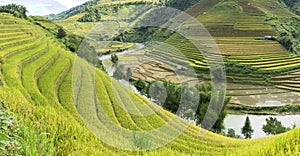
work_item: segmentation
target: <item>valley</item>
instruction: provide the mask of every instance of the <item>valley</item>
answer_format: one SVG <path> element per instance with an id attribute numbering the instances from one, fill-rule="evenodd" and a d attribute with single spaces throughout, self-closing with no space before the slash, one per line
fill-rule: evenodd
<path id="1" fill-rule="evenodd" d="M 184 2 L 180 0 L 150 1 L 132 0 L 121 1 L 107 0 L 99 1 L 93 0 L 51 17 L 35 16 L 27 16 L 20 11 L 24 7 L 16 7 L 14 11 L 0 7 L 0 112 L 0 155 L 222 155 L 298 155 L 300 151 L 300 122 L 300 87 L 298 83 L 300 66 L 299 53 L 299 21 L 298 3 L 289 4 L 282 1 L 272 0 L 225 0 L 194 0 Z M 285 131 L 268 137 L 262 129 L 263 125 L 268 117 L 275 117 L 284 124 Z M 248 118 L 251 122 L 249 139 L 242 130 Z M 229 129 L 235 130 L 235 136 L 228 136 Z M 187 11 L 182 12 L 174 8 Z"/>

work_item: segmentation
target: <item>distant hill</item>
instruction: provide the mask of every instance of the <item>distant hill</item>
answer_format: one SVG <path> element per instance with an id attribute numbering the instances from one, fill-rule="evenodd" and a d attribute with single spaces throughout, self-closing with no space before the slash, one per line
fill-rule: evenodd
<path id="1" fill-rule="evenodd" d="M 291 7 L 289 8 L 297 14 L 300 15 L 300 1 L 298 0 L 282 0 L 282 2 L 283 2 L 289 7 Z"/>
<path id="2" fill-rule="evenodd" d="M 154 0 L 126 0 L 122 1 L 108 0 L 91 0 L 83 4 L 72 8 L 68 10 L 58 14 L 54 16 L 51 16 L 51 20 L 63 20 L 73 16 L 78 15 L 76 14 L 88 13 L 89 10 L 93 8 L 97 8 L 103 6 L 121 5 L 127 4 L 144 3 L 151 3 L 156 1 Z"/>

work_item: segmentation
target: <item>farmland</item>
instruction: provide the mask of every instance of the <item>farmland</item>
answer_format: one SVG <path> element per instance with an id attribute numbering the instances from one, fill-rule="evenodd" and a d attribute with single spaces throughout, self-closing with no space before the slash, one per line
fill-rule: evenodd
<path id="1" fill-rule="evenodd" d="M 232 99 L 246 99 L 231 101 L 234 103 L 254 105 L 260 102 L 249 103 L 249 98 L 253 99 L 255 95 L 264 97 L 261 99 L 267 99 L 270 94 L 276 96 L 283 97 L 287 94 L 291 93 L 292 100 L 288 101 L 281 99 L 284 104 L 299 104 L 298 92 L 300 91 L 297 79 L 299 73 L 300 63 L 298 55 L 294 54 L 289 51 L 277 41 L 264 39 L 265 36 L 274 36 L 274 38 L 280 38 L 277 26 L 282 21 L 289 20 L 290 17 L 300 18 L 298 16 L 286 8 L 280 3 L 266 0 L 262 1 L 248 1 L 240 0 L 236 1 L 228 1 L 224 2 L 214 1 L 198 1 L 200 2 L 186 11 L 197 18 L 214 38 L 206 38 L 209 40 L 215 41 L 225 64 L 227 68 L 227 80 L 231 86 L 245 84 L 242 91 L 237 94 L 228 87 L 228 95 L 235 97 Z M 134 75 L 136 79 L 141 78 L 147 81 L 151 81 L 157 79 L 168 79 L 166 80 L 177 82 L 176 75 L 173 71 L 176 69 L 178 60 L 182 60 L 189 61 L 192 66 L 196 69 L 201 80 L 205 81 L 210 79 L 209 74 L 204 72 L 208 70 L 208 62 L 215 60 L 213 54 L 206 56 L 200 52 L 187 40 L 178 34 L 174 34 L 164 42 L 180 51 L 178 52 L 169 48 L 163 49 L 155 48 L 156 52 L 147 53 L 147 55 L 151 55 L 155 60 L 137 68 Z M 186 22 L 182 27 L 192 32 L 197 32 L 197 27 Z M 166 63 L 165 58 L 171 59 L 172 65 L 166 66 L 157 66 L 157 64 Z M 190 38 L 204 40 L 196 36 L 186 36 Z M 254 85 L 256 89 L 249 88 L 250 85 Z M 244 68 L 242 71 L 236 68 Z M 265 91 L 260 91 L 263 87 Z"/>
<path id="2" fill-rule="evenodd" d="M 105 155 L 109 154 L 122 155 L 133 155 L 137 154 L 146 155 L 216 155 L 237 154 L 241 155 L 294 154 L 299 153 L 299 129 L 280 135 L 261 139 L 243 140 L 228 138 L 209 132 L 200 137 L 198 133 L 206 131 L 164 110 L 124 87 L 101 71 L 80 58 L 60 47 L 56 39 L 49 37 L 43 29 L 27 21 L 16 18 L 8 14 L 0 13 L 1 38 L 1 80 L 3 84 L 0 88 L 0 96 L 6 107 L 16 115 L 17 120 L 22 121 L 25 125 L 34 129 L 34 133 L 39 134 L 47 133 L 48 137 L 41 138 L 42 142 L 27 146 L 26 155 L 41 155 L 46 153 L 52 155 Z M 188 126 L 181 134 L 165 146 L 149 151 L 143 151 L 124 150 L 113 147 L 114 139 L 107 136 L 118 138 L 120 134 L 110 130 L 104 119 L 109 119 L 117 126 L 130 130 L 143 131 L 153 130 L 165 124 L 174 133 L 180 132 L 182 126 Z M 165 137 L 157 138 L 163 133 L 159 131 L 149 136 L 154 140 L 160 140 L 164 142 L 171 134 L 165 133 Z M 141 115 L 142 108 L 147 110 L 151 115 Z M 135 145 L 138 150 L 145 147 Z M 172 124 L 171 120 L 175 120 L 176 124 Z M 89 100 L 85 97 L 95 97 Z M 101 141 L 108 139 L 106 143 Z M 76 79 L 72 80 L 73 75 Z"/>
<path id="3" fill-rule="evenodd" d="M 134 31 L 127 28 L 146 20 L 153 20 L 146 15 L 155 15 L 152 8 L 141 5 L 158 4 L 163 1 L 143 1 L 137 0 L 115 1 L 106 0 L 99 2 L 93 1 L 59 14 L 55 23 L 43 17 L 33 16 L 28 19 L 17 18 L 7 13 L 0 13 L 0 121 L 7 116 L 2 110 L 9 112 L 16 122 L 18 137 L 5 137 L 3 131 L 8 123 L 1 123 L 0 132 L 0 154 L 3 150 L 3 141 L 15 139 L 20 155 L 296 155 L 300 153 L 300 129 L 293 129 L 283 134 L 257 139 L 242 139 L 230 138 L 204 129 L 205 123 L 196 125 L 172 113 L 166 110 L 161 106 L 138 94 L 104 72 L 101 63 L 114 67 L 119 66 L 133 67 L 134 71 L 131 78 L 144 80 L 148 82 L 159 80 L 178 83 L 191 82 L 201 87 L 200 95 L 212 95 L 212 101 L 216 102 L 213 93 L 204 85 L 212 80 L 222 80 L 226 81 L 227 96 L 231 96 L 230 113 L 275 114 L 287 111 L 295 113 L 299 113 L 300 95 L 299 70 L 300 64 L 297 52 L 297 22 L 299 17 L 281 2 L 269 0 L 229 0 L 225 1 L 213 0 L 200 0 L 186 12 L 202 23 L 211 36 L 197 36 L 199 26 L 188 22 L 181 25 L 183 30 L 188 30 L 186 34 L 170 33 L 164 30 L 144 29 L 136 35 Z M 104 62 L 90 55 L 108 55 L 129 49 L 133 51 L 120 55 L 116 64 L 108 59 Z M 78 49 L 70 50 L 66 39 L 70 37 L 86 37 Z M 123 42 L 124 37 L 136 39 L 150 39 L 151 41 L 142 44 Z M 189 40 L 204 41 L 203 49 L 199 49 Z M 160 40 L 166 38 L 161 42 L 151 42 L 156 36 L 148 33 L 162 33 Z M 225 80 L 217 73 L 224 68 L 209 69 L 211 67 L 218 67 L 224 64 Z M 91 13 L 101 11 L 101 20 L 99 14 L 91 19 Z M 177 6 L 177 1 L 170 0 L 170 4 Z M 184 8 L 190 3 L 184 3 L 178 8 Z M 92 20 L 93 22 L 79 22 L 79 20 Z M 59 31 L 66 33 L 59 38 Z M 120 32 L 123 37 L 115 36 Z M 273 36 L 270 40 L 264 36 Z M 129 37 L 124 32 L 129 32 Z M 96 42 L 91 42 L 94 37 Z M 207 97 L 202 96 L 201 100 Z M 164 18 L 169 16 L 159 16 Z M 206 112 L 209 116 L 211 112 Z"/>

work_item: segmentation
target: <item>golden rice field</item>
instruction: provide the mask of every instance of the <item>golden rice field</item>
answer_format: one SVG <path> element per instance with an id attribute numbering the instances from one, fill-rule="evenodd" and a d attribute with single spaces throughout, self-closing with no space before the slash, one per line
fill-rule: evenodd
<path id="1" fill-rule="evenodd" d="M 156 105 L 133 93 L 131 97 L 126 97 L 128 90 L 101 71 L 93 67 L 85 61 L 59 47 L 56 40 L 46 36 L 45 32 L 37 26 L 23 20 L 15 18 L 7 14 L 0 14 L 1 80 L 4 84 L 0 89 L 0 97 L 5 101 L 6 107 L 16 115 L 18 120 L 23 122 L 27 125 L 33 126 L 37 134 L 46 133 L 50 136 L 42 140 L 52 145 L 51 155 L 132 155 L 136 154 L 147 155 L 276 155 L 296 155 L 300 152 L 299 145 L 299 129 L 283 134 L 266 138 L 247 140 L 232 139 L 209 132 L 201 137 L 200 132 L 204 130 L 179 118 Z M 144 131 L 155 130 L 163 125 L 167 126 L 170 131 L 178 132 L 180 125 L 188 125 L 186 129 L 176 138 L 164 146 L 153 150 L 136 152 L 132 150 L 122 150 L 106 144 L 100 138 L 110 131 L 105 125 L 106 121 L 100 119 L 104 115 L 97 111 L 101 109 L 115 125 L 129 130 Z M 141 113 L 141 107 L 153 112 L 150 116 L 127 113 L 129 108 Z M 93 94 L 84 87 L 95 89 L 95 102 L 84 101 L 84 97 Z M 46 147 L 41 146 L 39 151 L 27 154 L 40 155 Z M 77 88 L 73 90 L 73 81 L 77 83 Z M 175 125 L 168 122 L 173 119 L 177 121 Z M 74 80 L 74 69 L 77 75 L 78 79 Z M 156 136 L 150 136 L 156 139 L 166 139 Z M 89 82 L 97 82 L 93 85 Z M 119 99 L 128 99 L 123 101 Z"/>
<path id="2" fill-rule="evenodd" d="M 229 138 L 209 132 L 204 135 L 198 135 L 204 130 L 164 110 L 140 96 L 132 92 L 102 72 L 76 56 L 60 47 L 56 40 L 47 36 L 43 29 L 24 20 L 15 18 L 10 15 L 0 13 L 0 40 L 1 80 L 4 84 L 0 88 L 0 98 L 5 101 L 6 107 L 16 115 L 18 120 L 23 122 L 28 126 L 32 126 L 37 134 L 45 133 L 49 135 L 42 141 L 49 143 L 47 147 L 36 145 L 39 151 L 27 151 L 29 155 L 41 155 L 45 149 L 49 155 L 295 155 L 299 154 L 300 133 L 299 129 L 283 134 L 265 138 L 249 140 L 242 140 Z M 154 131 L 163 125 L 167 127 L 170 132 L 179 133 L 181 125 L 187 125 L 186 129 L 177 137 L 166 145 L 153 150 L 145 151 L 123 150 L 106 143 L 101 140 L 107 134 L 115 134 L 109 142 L 115 142 L 114 138 L 118 138 L 118 134 L 112 131 L 103 118 L 104 114 L 117 126 L 129 130 L 135 130 L 139 132 Z M 170 137 L 168 132 L 164 138 L 158 138 L 161 132 L 157 132 L 157 136 L 152 134 L 151 138 L 163 141 Z M 143 116 L 141 108 L 151 111 L 151 115 Z M 169 120 L 175 120 L 177 124 L 170 124 Z M 129 109 L 134 110 L 136 114 L 128 113 Z M 84 97 L 94 97 L 88 100 Z"/>

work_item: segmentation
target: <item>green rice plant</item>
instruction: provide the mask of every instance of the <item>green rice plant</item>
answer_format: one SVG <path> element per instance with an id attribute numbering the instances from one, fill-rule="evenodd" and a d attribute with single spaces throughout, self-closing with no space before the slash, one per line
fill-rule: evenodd
<path id="1" fill-rule="evenodd" d="M 21 87 L 20 72 L 20 68 L 23 68 L 19 66 L 21 62 L 31 57 L 31 55 L 34 55 L 39 53 L 43 53 L 45 49 L 46 44 L 44 43 L 37 47 L 27 51 L 28 52 L 21 53 L 14 55 L 13 55 L 5 60 L 5 64 L 2 67 L 5 84 L 12 87 L 20 87 L 22 90 L 23 94 L 27 96 L 27 91 L 22 87 Z"/>
<path id="2" fill-rule="evenodd" d="M 151 138 L 150 138 L 145 135 L 136 133 L 135 131 L 133 134 L 133 143 L 134 149 L 139 150 L 144 150 L 151 149 L 151 142 L 152 142 Z"/>
<path id="3" fill-rule="evenodd" d="M 38 105 L 44 105 L 47 103 L 47 99 L 41 94 L 37 86 L 37 81 L 35 77 L 36 71 L 37 71 L 45 64 L 49 61 L 49 57 L 50 59 L 57 56 L 57 51 L 53 48 L 55 48 L 53 44 L 49 44 L 52 42 L 48 42 L 48 48 L 46 54 L 43 55 L 39 57 L 34 60 L 32 60 L 29 62 L 22 68 L 21 75 L 22 85 L 23 83 L 24 88 L 26 88 L 31 97 L 32 100 Z"/>
<path id="4" fill-rule="evenodd" d="M 70 61 L 66 54 L 61 53 L 59 57 L 54 63 L 54 64 L 45 71 L 37 80 L 38 87 L 42 94 L 49 100 L 51 100 L 48 102 L 54 105 L 52 106 L 55 106 L 62 107 L 58 105 L 57 92 L 57 88 L 58 88 L 60 84 L 58 82 L 59 79 L 62 74 L 64 74 L 64 71 L 71 67 L 70 66 Z"/>
<path id="5" fill-rule="evenodd" d="M 29 50 L 33 48 L 38 46 L 41 42 L 40 40 L 35 40 L 35 41 L 27 43 L 28 44 L 22 44 L 12 47 L 5 49 L 3 51 L 0 56 L 1 60 L 6 59 L 4 58 L 9 57 L 13 55 L 14 55 L 23 51 Z"/>

